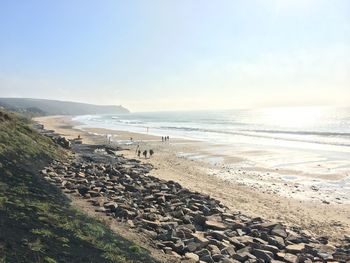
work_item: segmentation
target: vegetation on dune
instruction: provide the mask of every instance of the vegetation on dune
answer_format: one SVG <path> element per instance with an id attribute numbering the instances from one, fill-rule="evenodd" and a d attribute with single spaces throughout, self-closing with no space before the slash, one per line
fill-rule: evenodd
<path id="1" fill-rule="evenodd" d="M 51 263 L 58 262 L 155 262 L 144 249 L 116 235 L 100 222 L 71 207 L 67 198 L 62 194 L 60 190 L 43 180 L 36 172 L 41 169 L 53 159 L 64 158 L 65 153 L 52 143 L 50 139 L 39 134 L 34 130 L 30 128 L 30 121 L 0 110 L 0 262 L 47 262 Z"/>

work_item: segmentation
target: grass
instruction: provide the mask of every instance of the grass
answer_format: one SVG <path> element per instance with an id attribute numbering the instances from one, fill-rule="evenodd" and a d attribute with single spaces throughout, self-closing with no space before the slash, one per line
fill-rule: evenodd
<path id="1" fill-rule="evenodd" d="M 0 257 L 0 262 L 96 262 L 156 262 L 147 251 L 139 247 L 133 243 L 115 234 L 102 223 L 73 208 L 60 190 L 43 180 L 37 173 L 53 159 L 62 159 L 65 155 L 64 151 L 59 148 L 49 139 L 39 134 L 31 128 L 28 120 L 12 114 L 0 112 Z M 6 118 L 1 117 L 7 114 Z"/>

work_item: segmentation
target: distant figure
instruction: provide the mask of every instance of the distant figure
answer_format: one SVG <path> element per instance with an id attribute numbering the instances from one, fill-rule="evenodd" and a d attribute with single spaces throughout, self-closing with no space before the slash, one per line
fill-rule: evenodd
<path id="1" fill-rule="evenodd" d="M 167 136 L 167 140 L 169 141 L 169 136 Z"/>
<path id="2" fill-rule="evenodd" d="M 164 137 L 164 141 L 168 140 L 167 139 L 165 135 Z"/>
<path id="3" fill-rule="evenodd" d="M 81 137 L 79 133 L 78 138 L 79 140 Z"/>
<path id="4" fill-rule="evenodd" d="M 147 158 L 147 150 L 144 150 L 143 153 L 144 158 Z"/>
<path id="5" fill-rule="evenodd" d="M 164 137 L 162 135 L 162 142 L 164 142 Z"/>
<path id="6" fill-rule="evenodd" d="M 139 149 L 140 145 L 138 144 L 136 148 L 135 153 L 137 153 Z"/>
<path id="7" fill-rule="evenodd" d="M 151 148 L 149 152 L 150 156 L 151 158 L 152 156 L 154 153 L 154 152 Z"/>
<path id="8" fill-rule="evenodd" d="M 141 152 L 140 148 L 137 152 L 138 157 L 140 158 Z"/>
<path id="9" fill-rule="evenodd" d="M 130 139 L 131 143 L 133 140 L 133 138 L 131 136 Z"/>

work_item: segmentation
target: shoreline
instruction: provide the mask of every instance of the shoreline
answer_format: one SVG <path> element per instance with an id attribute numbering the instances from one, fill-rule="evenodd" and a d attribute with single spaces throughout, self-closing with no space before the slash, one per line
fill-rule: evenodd
<path id="1" fill-rule="evenodd" d="M 345 203 L 341 204 L 320 199 L 321 191 L 315 188 L 307 192 L 317 196 L 318 201 L 306 200 L 298 200 L 295 196 L 306 194 L 299 188 L 303 187 L 292 182 L 288 186 L 277 184 L 273 177 L 269 178 L 265 171 L 261 171 L 261 174 L 251 174 L 248 169 L 238 169 L 220 166 L 200 161 L 177 156 L 177 152 L 188 152 L 204 148 L 201 142 L 178 139 L 171 139 L 170 143 L 162 143 L 159 137 L 148 135 L 102 129 L 88 129 L 82 130 L 74 128 L 78 124 L 73 122 L 70 117 L 55 116 L 51 117 L 35 118 L 48 129 L 52 129 L 68 138 L 73 138 L 80 134 L 82 135 L 84 142 L 91 143 L 106 142 L 106 136 L 100 136 L 92 133 L 117 135 L 117 140 L 124 141 L 124 147 L 131 148 L 122 152 L 127 158 L 135 158 L 135 145 L 125 144 L 131 136 L 136 140 L 142 140 L 144 146 L 155 150 L 155 155 L 149 159 L 139 159 L 143 162 L 150 163 L 155 167 L 149 174 L 161 179 L 173 180 L 191 190 L 207 194 L 219 200 L 233 211 L 240 211 L 250 216 L 260 216 L 268 220 L 283 222 L 290 226 L 297 225 L 319 236 L 327 235 L 333 240 L 338 240 L 342 238 L 344 233 L 350 232 L 350 209 Z M 275 192 L 281 188 L 294 192 L 294 197 Z M 329 197 L 336 193 L 326 193 Z M 230 172 L 220 173 L 226 170 Z"/>

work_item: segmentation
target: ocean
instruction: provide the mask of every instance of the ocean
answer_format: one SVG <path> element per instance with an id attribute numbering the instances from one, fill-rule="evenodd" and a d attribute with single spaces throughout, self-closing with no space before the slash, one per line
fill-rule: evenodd
<path id="1" fill-rule="evenodd" d="M 345 154 L 349 157 L 350 151 L 350 108 L 318 107 L 296 107 L 284 108 L 279 108 L 250 109 L 236 110 L 206 111 L 147 112 L 116 115 L 92 115 L 76 116 L 74 120 L 81 122 L 84 127 L 94 127 L 153 134 L 151 135 L 166 136 L 203 141 L 215 144 L 226 145 L 244 144 L 259 147 L 278 147 L 332 152 L 336 155 Z"/>

